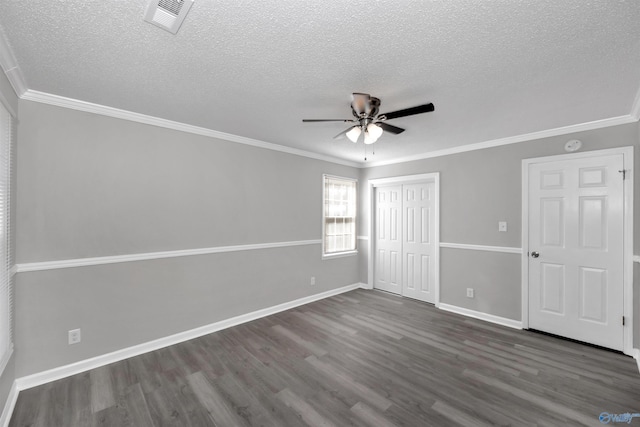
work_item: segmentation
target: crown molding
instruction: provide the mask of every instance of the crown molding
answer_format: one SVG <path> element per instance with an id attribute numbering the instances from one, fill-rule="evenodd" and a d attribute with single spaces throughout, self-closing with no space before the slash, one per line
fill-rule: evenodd
<path id="1" fill-rule="evenodd" d="M 364 164 L 362 168 L 368 168 L 395 164 L 461 153 L 517 143 L 580 132 L 636 122 L 639 120 L 631 115 L 625 115 L 611 118 L 551 129 L 525 134 L 517 135 L 509 137 L 454 147 L 395 159 Z"/>
<path id="2" fill-rule="evenodd" d="M 638 122 L 640 113 L 640 91 L 636 98 L 631 114 L 562 127 L 470 144 L 424 153 L 376 162 L 366 163 L 355 162 L 308 151 L 209 129 L 120 109 L 28 89 L 19 98 L 26 100 L 136 122 L 243 144 L 300 156 L 356 168 L 369 168 L 445 156 L 551 137 Z"/>
<path id="3" fill-rule="evenodd" d="M 13 51 L 9 45 L 1 29 L 0 30 L 0 66 L 3 70 L 18 97 L 21 97 L 27 90 L 27 86 L 26 81 L 20 68 L 19 67 Z"/>
<path id="4" fill-rule="evenodd" d="M 21 99 L 106 116 L 155 126 L 184 132 L 228 141 L 281 152 L 328 162 L 357 168 L 362 167 L 360 163 L 341 159 L 334 157 L 299 149 L 236 135 L 156 117 L 93 103 L 28 89 L 21 97 Z"/>

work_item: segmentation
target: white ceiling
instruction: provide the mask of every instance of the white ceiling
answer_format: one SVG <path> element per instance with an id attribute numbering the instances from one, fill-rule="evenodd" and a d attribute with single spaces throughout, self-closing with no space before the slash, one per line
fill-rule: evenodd
<path id="1" fill-rule="evenodd" d="M 1 0 L 0 25 L 30 89 L 122 109 L 354 161 L 363 161 L 363 145 L 331 138 L 346 127 L 343 123 L 302 124 L 302 118 L 348 118 L 351 92 L 367 92 L 382 99 L 381 113 L 433 101 L 436 112 L 389 121 L 408 130 L 399 136 L 385 134 L 376 145 L 375 162 L 630 114 L 640 83 L 640 1 L 603 0 L 463 0 L 429 1 L 390 0 L 312 1 L 288 0 L 197 0 L 176 36 L 142 21 L 147 1 L 31 0 Z"/>

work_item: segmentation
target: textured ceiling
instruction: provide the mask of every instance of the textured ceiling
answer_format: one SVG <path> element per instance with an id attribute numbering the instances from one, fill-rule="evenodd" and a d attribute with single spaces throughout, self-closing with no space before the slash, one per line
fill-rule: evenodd
<path id="1" fill-rule="evenodd" d="M 640 85 L 640 2 L 607 0 L 476 0 L 419 1 L 399 0 L 304 1 L 296 0 L 197 0 L 176 36 L 142 21 L 146 1 L 40 0 L 1 0 L 0 23 L 30 89 L 173 120 L 220 131 L 356 161 L 363 161 L 363 145 L 331 138 L 346 127 L 343 123 L 301 124 L 303 118 L 348 118 L 351 92 L 367 92 L 382 99 L 382 112 L 433 102 L 436 112 L 390 121 L 408 130 L 400 136 L 384 135 L 376 145 L 375 161 L 379 161 L 629 114 Z"/>

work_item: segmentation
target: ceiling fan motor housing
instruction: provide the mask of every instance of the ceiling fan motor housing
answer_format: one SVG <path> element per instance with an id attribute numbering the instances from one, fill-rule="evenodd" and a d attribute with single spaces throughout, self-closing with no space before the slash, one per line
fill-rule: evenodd
<path id="1" fill-rule="evenodd" d="M 375 117 L 378 113 L 381 102 L 379 98 L 373 97 L 368 94 L 358 93 L 354 93 L 352 96 L 352 101 L 351 106 L 353 115 L 359 119 L 364 117 L 371 118 Z"/>

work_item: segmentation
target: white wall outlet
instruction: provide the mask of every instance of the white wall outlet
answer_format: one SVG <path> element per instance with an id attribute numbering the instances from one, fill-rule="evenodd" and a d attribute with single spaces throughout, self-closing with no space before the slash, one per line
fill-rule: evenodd
<path id="1" fill-rule="evenodd" d="M 69 345 L 76 344 L 81 342 L 81 329 L 76 329 L 72 330 L 68 330 L 68 343 Z"/>
<path id="2" fill-rule="evenodd" d="M 498 226 L 498 231 L 503 232 L 507 232 L 507 222 L 505 221 L 499 221 Z"/>
<path id="3" fill-rule="evenodd" d="M 312 276 L 310 280 L 310 285 L 314 285 L 316 284 L 316 280 L 314 276 Z"/>
<path id="4" fill-rule="evenodd" d="M 466 295 L 469 298 L 474 298 L 474 289 L 472 288 L 467 288 Z"/>

